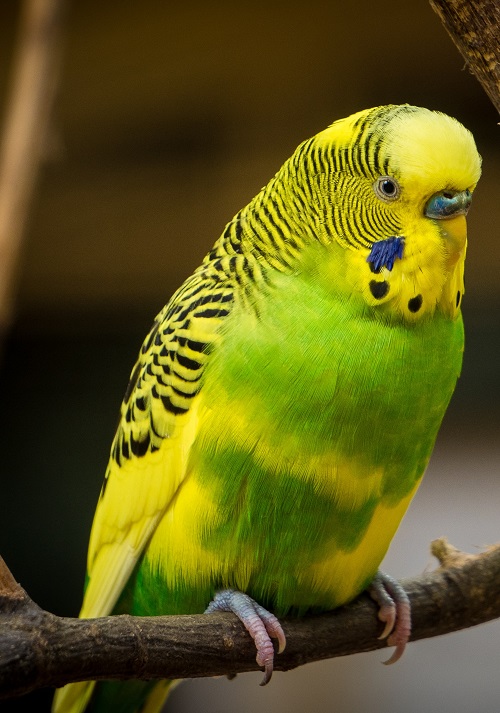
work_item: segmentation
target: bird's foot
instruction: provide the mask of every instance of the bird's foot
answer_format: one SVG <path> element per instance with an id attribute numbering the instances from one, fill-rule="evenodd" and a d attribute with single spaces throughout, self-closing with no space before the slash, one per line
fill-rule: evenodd
<path id="1" fill-rule="evenodd" d="M 378 618 L 386 624 L 379 639 L 383 639 L 388 637 L 387 642 L 389 646 L 395 646 L 395 650 L 385 664 L 391 664 L 400 659 L 403 654 L 411 633 L 411 607 L 409 599 L 404 589 L 398 582 L 388 575 L 379 571 L 367 591 L 372 598 L 379 606 Z"/>
<path id="2" fill-rule="evenodd" d="M 240 620 L 254 640 L 257 651 L 256 661 L 265 671 L 264 677 L 260 685 L 266 685 L 271 678 L 273 670 L 274 654 L 274 648 L 270 637 L 278 639 L 278 653 L 282 653 L 286 644 L 285 634 L 279 621 L 275 616 L 260 605 L 247 595 L 236 590 L 228 589 L 217 592 L 204 613 L 212 613 L 218 611 L 226 611 L 234 613 Z"/>

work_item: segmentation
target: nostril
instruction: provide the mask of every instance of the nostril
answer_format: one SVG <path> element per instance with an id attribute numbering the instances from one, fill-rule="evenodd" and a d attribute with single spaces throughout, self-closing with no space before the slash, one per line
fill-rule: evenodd
<path id="1" fill-rule="evenodd" d="M 471 200 L 471 192 L 467 190 L 459 192 L 452 189 L 448 189 L 435 194 L 428 200 L 423 213 L 428 217 L 434 219 L 446 219 L 461 214 L 466 215 L 470 206 Z"/>

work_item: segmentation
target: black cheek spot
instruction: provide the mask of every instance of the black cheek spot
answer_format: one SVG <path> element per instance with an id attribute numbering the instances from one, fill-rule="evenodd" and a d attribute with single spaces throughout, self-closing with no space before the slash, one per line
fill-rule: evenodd
<path id="1" fill-rule="evenodd" d="M 379 282 L 375 280 L 371 280 L 369 284 L 371 295 L 376 299 L 381 299 L 386 296 L 389 291 L 389 283 L 386 281 Z"/>
<path id="2" fill-rule="evenodd" d="M 419 311 L 422 305 L 423 301 L 422 295 L 419 294 L 408 301 L 408 309 L 413 313 L 415 313 Z"/>
<path id="3" fill-rule="evenodd" d="M 456 297 L 456 307 L 458 308 L 460 304 L 461 298 L 461 293 L 462 292 L 458 291 Z"/>

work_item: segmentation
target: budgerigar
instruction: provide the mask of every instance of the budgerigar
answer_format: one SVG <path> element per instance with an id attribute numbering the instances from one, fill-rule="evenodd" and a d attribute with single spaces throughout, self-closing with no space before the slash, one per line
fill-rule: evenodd
<path id="1" fill-rule="evenodd" d="M 403 592 L 378 568 L 426 468 L 438 430 L 461 369 L 463 342 L 461 307 L 466 240 L 466 216 L 480 172 L 480 160 L 471 133 L 453 118 L 418 107 L 391 105 L 366 110 L 336 122 L 300 146 L 259 194 L 233 218 L 194 274 L 188 278 L 157 317 L 132 372 L 90 538 L 87 581 L 81 617 L 94 617 L 123 612 L 146 615 L 234 611 L 257 641 L 257 660 L 269 679 L 273 665 L 272 636 L 284 647 L 285 639 L 278 617 L 332 609 L 349 601 L 367 588 L 379 604 L 398 657 L 409 636 L 409 617 Z M 55 713 L 160 711 L 170 682 L 73 683 L 56 694 Z"/>

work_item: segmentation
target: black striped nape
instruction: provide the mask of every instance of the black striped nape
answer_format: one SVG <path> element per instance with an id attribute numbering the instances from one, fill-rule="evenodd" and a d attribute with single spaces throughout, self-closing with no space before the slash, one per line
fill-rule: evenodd
<path id="1" fill-rule="evenodd" d="M 378 176 L 390 173 L 390 159 L 387 153 L 383 156 L 382 151 L 384 144 L 385 128 L 400 114 L 405 114 L 417 111 L 416 107 L 402 106 L 389 106 L 381 108 L 376 108 L 358 117 L 352 126 L 352 130 L 348 145 L 339 145 L 324 143 L 317 144 L 314 137 L 301 145 L 296 153 L 297 165 L 302 162 L 307 171 L 313 174 L 328 172 L 346 172 L 374 179 Z M 309 157 L 309 162 L 303 162 L 304 156 Z"/>
<path id="2" fill-rule="evenodd" d="M 339 145 L 323 140 L 322 133 L 303 142 L 270 182 L 261 191 L 228 225 L 206 260 L 237 253 L 255 256 L 263 267 L 267 265 L 282 271 L 291 268 L 305 243 L 314 240 L 336 239 L 345 244 L 355 247 L 369 247 L 373 242 L 401 232 L 401 227 L 394 214 L 373 200 L 373 192 L 369 183 L 369 190 L 363 195 L 359 188 L 359 180 L 364 178 L 371 182 L 380 176 L 390 174 L 389 157 L 384 149 L 385 128 L 398 114 L 416 111 L 414 107 L 387 107 L 374 109 L 358 117 L 352 126 L 348 145 Z"/>
<path id="3" fill-rule="evenodd" d="M 395 234 L 401 233 L 402 228 L 396 214 L 374 196 L 373 183 L 379 176 L 390 174 L 389 158 L 384 150 L 382 127 L 400 111 L 407 111 L 406 107 L 396 109 L 391 107 L 381 112 L 378 108 L 357 118 L 351 129 L 349 144 L 338 145 L 326 139 L 324 133 L 320 134 L 317 141 L 313 139 L 303 144 L 296 153 L 294 164 L 299 178 L 298 184 L 306 187 L 307 200 L 318 204 L 322 234 L 327 241 L 336 240 L 347 247 L 360 248 L 369 248 L 373 243 Z"/>

